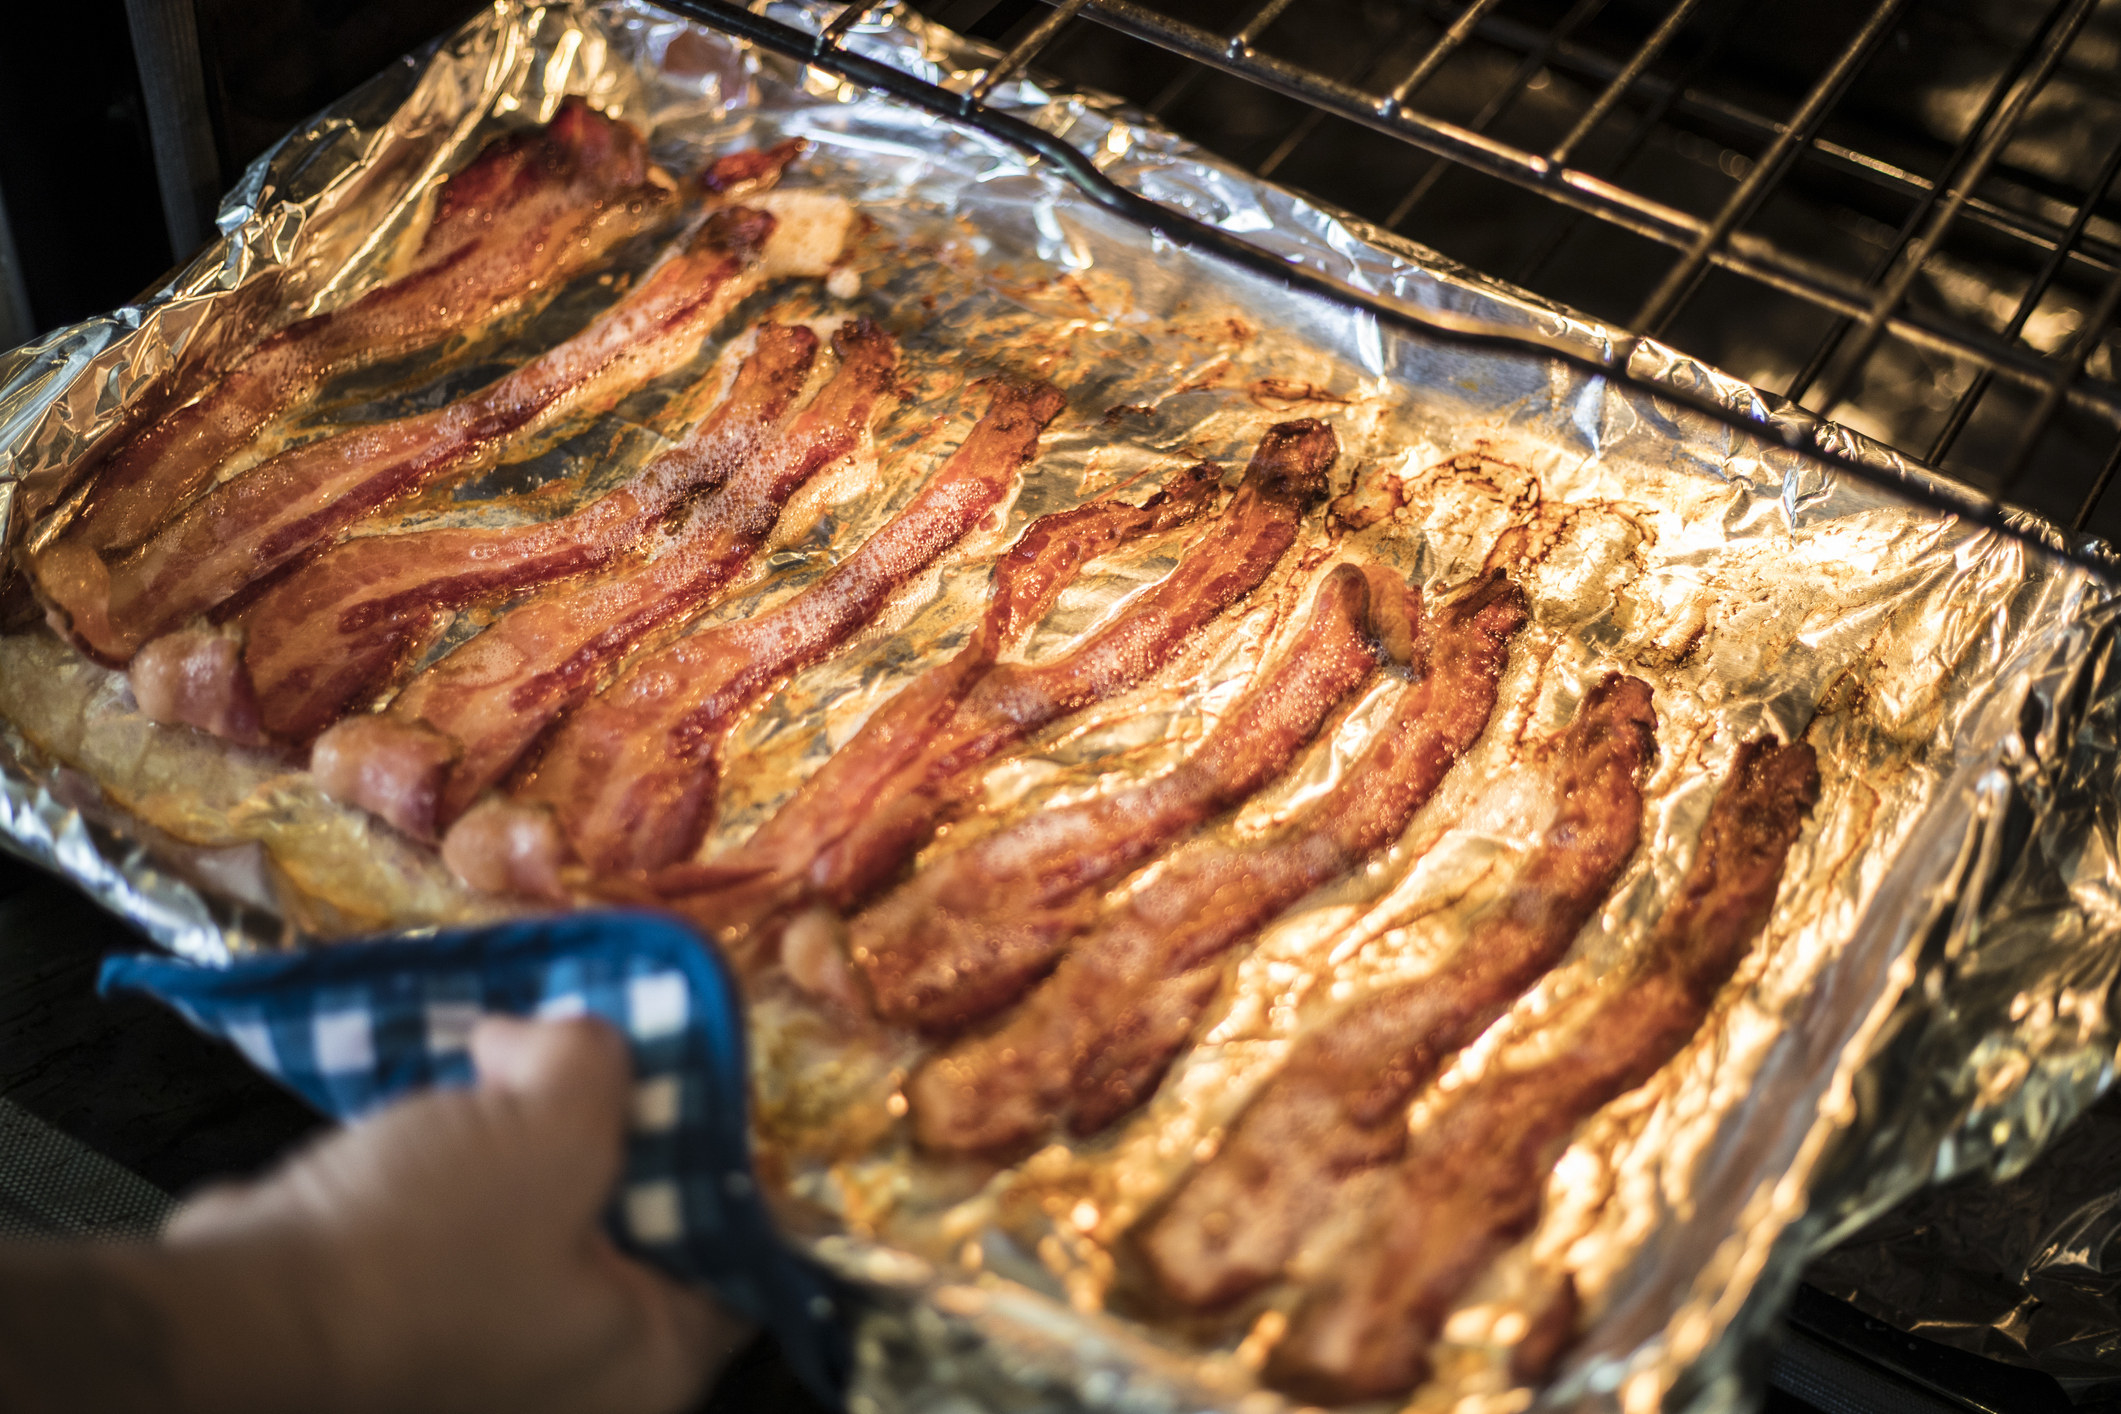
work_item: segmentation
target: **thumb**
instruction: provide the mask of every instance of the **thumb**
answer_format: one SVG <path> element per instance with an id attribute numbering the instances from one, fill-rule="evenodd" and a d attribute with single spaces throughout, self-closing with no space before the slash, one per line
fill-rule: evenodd
<path id="1" fill-rule="evenodd" d="M 515 1113 L 542 1147 L 550 1147 L 564 1168 L 589 1168 L 582 1176 L 596 1188 L 590 1199 L 600 1202 L 617 1175 L 632 1091 L 632 1067 L 625 1041 L 615 1029 L 593 1016 L 537 1021 L 499 1016 L 483 1017 L 474 1030 L 469 1043 L 478 1083 L 476 1094 Z"/>

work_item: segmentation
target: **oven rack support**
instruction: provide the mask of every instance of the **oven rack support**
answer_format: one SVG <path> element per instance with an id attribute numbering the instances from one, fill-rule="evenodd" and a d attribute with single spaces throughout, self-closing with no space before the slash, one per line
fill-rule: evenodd
<path id="1" fill-rule="evenodd" d="M 1603 357 L 1559 337 L 1384 298 L 1277 255 L 1119 184 L 1068 142 L 986 102 L 994 90 L 1034 62 L 1074 22 L 1093 19 L 1371 126 L 1386 125 L 1438 156 L 1541 188 L 1572 208 L 1688 251 L 1673 273 L 1675 287 L 1713 265 L 1741 270 L 1814 300 L 1858 325 L 1870 339 L 1883 332 L 1968 353 L 1994 374 L 2046 391 L 2049 416 L 2065 402 L 2090 408 L 2121 425 L 2121 389 L 2081 383 L 2025 350 L 1973 340 L 1917 311 L 1888 306 L 1739 232 L 1746 201 L 1757 200 L 1758 185 L 1749 181 L 1715 222 L 1704 222 L 1591 175 L 1420 113 L 1408 103 L 1424 79 L 1492 13 L 1497 0 L 1473 0 L 1420 63 L 1382 99 L 1260 53 L 1254 41 L 1294 0 L 1262 0 L 1227 38 L 1180 24 L 1132 0 L 1047 0 L 1053 8 L 962 94 L 851 50 L 845 38 L 876 5 L 855 0 L 815 34 L 728 0 L 657 0 L 664 8 L 840 79 L 882 93 L 1016 148 L 1043 163 L 1097 205 L 1165 239 L 1371 315 L 1402 334 L 1562 361 L 1712 419 L 1766 445 L 1781 447 L 1896 495 L 2067 559 L 2110 581 L 2121 577 L 2121 563 L 2095 541 L 2053 535 L 2002 501 L 1965 485 L 1853 457 L 1817 439 L 1820 424 L 1808 417 L 1761 417 L 1630 371 L 1642 334 L 1623 334 Z M 1823 112 L 1869 51 L 1861 47 L 1837 67 L 1816 107 Z M 1864 44 L 1875 45 L 1903 0 L 1877 0 Z M 1810 138 L 1801 121 L 1784 126 L 1791 149 Z M 2102 475 L 2100 491 L 2121 463 L 2119 448 Z M 2093 0 L 2061 0 L 2062 5 L 2088 11 Z M 2080 529 L 2096 493 L 2076 521 Z"/>

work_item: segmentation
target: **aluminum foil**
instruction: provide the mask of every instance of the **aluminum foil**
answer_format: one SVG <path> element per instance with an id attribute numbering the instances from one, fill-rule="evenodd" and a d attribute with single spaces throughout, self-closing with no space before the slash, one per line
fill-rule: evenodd
<path id="1" fill-rule="evenodd" d="M 11 544 L 63 524 L 83 454 L 199 381 L 261 327 L 343 303 L 386 276 L 416 235 L 435 181 L 496 129 L 542 119 L 570 92 L 650 130 L 656 160 L 684 172 L 724 145 L 800 134 L 815 145 L 794 179 L 845 193 L 870 220 L 851 257 L 864 288 L 850 303 L 798 288 L 754 299 L 749 317 L 875 315 L 903 336 L 912 390 L 855 461 L 790 507 L 763 568 L 706 618 L 739 616 L 798 590 L 899 505 L 981 406 L 972 384 L 996 369 L 1043 374 L 1071 400 L 1007 514 L 897 599 L 873 633 L 793 682 L 739 732 L 709 853 L 740 837 L 935 653 L 957 644 L 983 600 L 990 558 L 1032 517 L 1208 456 L 1235 472 L 1270 422 L 1318 415 L 1340 432 L 1339 502 L 1271 581 L 1163 674 L 988 773 L 980 829 L 1160 771 L 1196 741 L 1274 656 L 1333 558 L 1381 559 L 1439 588 L 1467 575 L 1509 525 L 1533 532 L 1523 580 L 1534 606 L 1487 735 L 1387 858 L 1305 902 L 1266 933 L 1154 1102 L 1107 1137 L 973 1175 L 910 1154 L 894 1114 L 909 1047 L 842 1033 L 785 995 L 754 1006 L 760 1129 L 791 1222 L 822 1258 L 869 1286 L 856 1409 L 1278 1409 L 1255 1379 L 1268 1330 L 1183 1333 L 1112 1313 L 1115 1235 L 1176 1181 L 1323 1007 L 1436 962 L 1531 846 L 1549 807 L 1538 751 L 1600 674 L 1621 667 L 1651 682 L 1661 720 L 1645 847 L 1570 957 L 1438 1081 L 1445 1088 L 1542 1046 L 1543 1022 L 1638 950 L 1685 869 L 1700 821 L 1737 743 L 1764 728 L 1816 744 L 1825 786 L 1763 940 L 1696 1042 L 1652 1083 L 1594 1118 L 1555 1170 L 1542 1223 L 1468 1295 L 1416 1408 L 1515 1411 L 1533 1398 L 1502 1375 L 1512 1334 L 1566 1273 L 1585 1296 L 1587 1324 L 1545 1407 L 1725 1409 L 1745 1399 L 1747 1361 L 1807 1254 L 1926 1182 L 2020 1167 L 2107 1084 L 2116 1039 L 2107 1004 L 2121 950 L 2111 589 L 2023 542 L 1951 524 L 1672 407 L 1539 358 L 1429 344 L 1145 236 L 1001 145 L 629 2 L 529 7 L 504 0 L 425 56 L 366 86 L 259 160 L 221 214 L 222 237 L 142 305 L 57 333 L 0 361 L 0 479 Z M 189 956 L 492 915 L 419 849 L 321 797 L 293 765 L 141 721 L 121 680 L 30 629 L 0 637 L 6 833 Z M 1229 168 L 1110 103 L 1019 79 L 990 97 L 1091 152 L 1119 181 L 1379 295 L 1605 347 L 1611 332 Z M 567 429 L 416 515 L 480 522 L 521 516 L 523 490 L 562 510 L 638 469 L 741 347 L 729 341 L 590 426 Z M 620 280 L 589 281 L 529 321 L 327 389 L 313 425 L 444 397 L 587 318 Z M 1218 828 L 1243 836 L 1330 787 L 1390 708 L 1390 683 L 1361 700 L 1286 778 Z M 1067 594 L 1024 652 L 1053 654 L 1171 565 L 1175 542 L 1113 557 Z M 852 32 L 856 49 L 960 89 L 987 52 L 889 11 Z M 1649 343 L 1632 355 L 1644 373 L 1751 408 L 1761 393 Z M 775 4 L 772 16 L 815 30 L 832 8 Z M 1849 432 L 1815 427 L 1844 451 L 1899 463 Z"/>
<path id="2" fill-rule="evenodd" d="M 2112 1399 L 2121 1381 L 2121 1287 L 2116 1279 L 2121 1240 L 2121 1200 L 2114 1188 L 2121 1161 L 2121 1094 L 2112 1090 L 2022 1173 L 2004 1183 L 1961 1183 L 1919 1193 L 1812 1263 L 1805 1280 L 1902 1329 L 1988 1357 L 2037 1369 L 2056 1377 L 2074 1396 Z"/>

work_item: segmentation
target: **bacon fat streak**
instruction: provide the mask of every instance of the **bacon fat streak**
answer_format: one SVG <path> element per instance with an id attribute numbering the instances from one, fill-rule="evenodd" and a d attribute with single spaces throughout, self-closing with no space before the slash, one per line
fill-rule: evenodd
<path id="1" fill-rule="evenodd" d="M 55 621 L 98 658 L 123 663 L 143 643 L 321 548 L 327 539 L 376 508 L 489 457 L 503 443 L 565 415 L 601 410 L 635 385 L 682 363 L 735 303 L 776 273 L 820 274 L 839 252 L 852 216 L 847 205 L 801 192 L 761 197 L 791 219 L 744 206 L 720 211 L 589 328 L 495 382 L 437 411 L 335 434 L 294 448 L 200 496 L 132 554 L 110 565 L 92 554 L 32 568 Z"/>
<path id="2" fill-rule="evenodd" d="M 1641 968 L 1601 1001 L 1558 1053 L 1526 1069 L 1488 1075 L 1447 1101 L 1437 1118 L 1412 1137 L 1375 1224 L 1333 1264 L 1327 1281 L 1307 1295 L 1274 1356 L 1272 1373 L 1285 1387 L 1337 1400 L 1393 1394 L 1426 1378 L 1428 1350 L 1452 1304 L 1496 1255 L 1531 1229 L 1539 1214 L 1545 1180 L 1580 1123 L 1619 1096 L 1643 1084 L 1686 1046 L 1769 917 L 1787 856 L 1820 787 L 1814 753 L 1809 745 L 1781 746 L 1770 736 L 1744 744 L 1705 824 L 1698 852 L 1675 900 L 1657 925 Z"/>
<path id="3" fill-rule="evenodd" d="M 135 546 L 280 410 L 304 399 L 332 374 L 416 349 L 530 303 L 675 206 L 668 188 L 650 181 L 644 141 L 633 128 L 569 97 L 544 129 L 498 137 L 440 187 L 432 216 L 409 271 L 341 310 L 304 319 L 264 339 L 209 389 L 134 433 L 95 470 L 95 488 L 60 543 L 105 553 Z"/>
<path id="4" fill-rule="evenodd" d="M 1560 958 L 1609 891 L 1637 844 L 1643 810 L 1640 780 L 1654 754 L 1655 718 L 1646 684 L 1616 674 L 1589 691 L 1556 751 L 1557 812 L 1502 899 L 1475 919 L 1466 942 L 1432 974 L 1387 989 L 1328 1018 L 1297 1043 L 1283 1068 L 1241 1116 L 1219 1153 L 1185 1185 L 1140 1243 L 1165 1290 L 1185 1304 L 1202 1307 L 1229 1301 L 1274 1278 L 1350 1175 L 1396 1158 L 1406 1140 L 1405 1106 L 1448 1056 L 1472 1040 Z"/>
<path id="5" fill-rule="evenodd" d="M 1372 619 L 1385 612 L 1418 623 L 1419 596 L 1386 572 L 1369 579 L 1353 565 L 1341 564 L 1320 584 L 1308 621 L 1282 661 L 1179 765 L 1156 779 L 1105 797 L 1045 812 L 933 863 L 850 922 L 848 949 L 883 1019 L 932 1031 L 958 1028 L 1012 1001 L 1053 966 L 1066 942 L 1093 922 L 1097 886 L 1125 873 L 1187 829 L 1239 803 L 1282 772 L 1319 730 L 1331 709 L 1370 676 L 1379 659 Z M 1412 603 L 1377 604 L 1395 592 Z"/>
<path id="6" fill-rule="evenodd" d="M 725 400 L 687 436 L 625 484 L 566 517 L 526 527 L 464 528 L 365 536 L 342 543 L 273 586 L 240 616 L 249 636 L 244 658 L 268 731 L 297 740 L 313 737 L 376 686 L 455 609 L 597 568 L 634 544 L 685 498 L 717 489 L 760 448 L 804 384 L 817 350 L 817 336 L 806 327 L 761 325 L 756 349 L 742 364 Z"/>
<path id="7" fill-rule="evenodd" d="M 575 852 L 600 873 L 647 869 L 679 860 L 696 848 L 712 820 L 722 739 L 743 713 L 788 676 L 827 657 L 873 619 L 893 592 L 931 565 L 1005 500 L 1021 469 L 1037 456 L 1039 435 L 1066 405 L 1059 391 L 1046 382 L 996 382 L 987 411 L 952 458 L 890 521 L 817 583 L 756 618 L 715 627 L 648 656 L 561 726 L 522 795 L 552 806 Z"/>
<path id="8" fill-rule="evenodd" d="M 1323 493 L 1338 443 L 1327 425 L 1306 419 L 1275 425 L 1265 434 L 1235 496 L 1215 521 L 1188 544 L 1176 569 L 1062 658 L 1044 665 L 994 664 L 991 648 L 977 642 L 955 661 L 918 680 L 818 772 L 731 860 L 706 867 L 738 875 L 734 898 L 700 889 L 702 873 L 680 868 L 661 881 L 667 894 L 694 894 L 688 906 L 725 927 L 806 896 L 843 910 L 859 903 L 888 881 L 955 805 L 959 776 L 1054 721 L 1142 682 L 1171 659 L 1192 634 L 1258 586 L 1293 544 L 1305 507 Z M 870 803 L 858 814 L 843 808 L 849 798 Z"/>
<path id="9" fill-rule="evenodd" d="M 1336 788 L 1266 843 L 1239 845 L 1201 840 L 1173 854 L 1162 873 L 1073 948 L 1048 979 L 999 1027 L 924 1062 L 907 1087 L 917 1138 L 933 1150 L 979 1151 L 1018 1146 L 1060 1123 L 1078 1135 L 1097 1132 L 1147 1099 L 1222 983 L 1224 958 L 1292 903 L 1392 842 L 1487 725 L 1511 641 L 1527 615 L 1523 593 L 1498 569 L 1439 611 L 1415 648 L 1426 669 L 1406 690 L 1394 715 Z"/>
<path id="10" fill-rule="evenodd" d="M 344 797 L 425 838 L 454 820 L 516 763 L 559 714 L 594 691 L 602 671 L 648 633 L 696 611 L 749 563 L 770 532 L 786 499 L 816 472 L 853 451 L 875 410 L 890 392 L 897 365 L 897 343 L 869 322 L 844 324 L 834 339 L 840 363 L 826 387 L 782 431 L 748 442 L 719 492 L 698 503 L 669 541 L 652 545 L 648 556 L 561 587 L 514 610 L 412 680 L 390 705 L 385 723 L 407 734 L 433 734 L 453 744 L 449 760 L 433 767 L 421 750 L 399 752 L 387 731 L 363 737 L 363 750 L 403 762 L 408 770 L 438 770 L 431 793 L 391 783 L 381 798 L 435 801 L 432 813 L 400 819 L 367 795 Z M 381 784 L 389 775 L 379 762 L 363 779 Z"/>

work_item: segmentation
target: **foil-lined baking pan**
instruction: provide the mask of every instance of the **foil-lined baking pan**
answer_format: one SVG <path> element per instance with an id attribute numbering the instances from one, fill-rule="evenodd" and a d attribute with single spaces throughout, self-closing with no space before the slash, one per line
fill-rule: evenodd
<path id="1" fill-rule="evenodd" d="M 1507 525 L 1531 526 L 1543 550 L 1525 578 L 1534 611 L 1487 735 L 1389 858 L 1311 898 L 1263 935 L 1224 1006 L 1148 1108 L 1100 1143 L 1053 1146 L 965 1193 L 937 1180 L 888 1125 L 850 1143 L 847 1116 L 886 1113 L 907 1056 L 887 1043 L 844 1043 L 786 999 L 754 1010 L 762 1136 L 783 1162 L 789 1219 L 823 1259 L 868 1286 L 855 1408 L 1281 1408 L 1257 1380 L 1258 1340 L 1195 1341 L 1105 1311 L 1113 1236 L 1180 1176 L 1327 997 L 1386 982 L 1437 959 L 1538 831 L 1545 797 L 1535 752 L 1600 673 L 1620 667 L 1651 682 L 1662 721 L 1645 846 L 1569 959 L 1460 1060 L 1445 1085 L 1539 1043 L 1541 1017 L 1630 958 L 1670 896 L 1730 752 L 1763 727 L 1814 742 L 1826 782 L 1766 934 L 1701 1038 L 1657 1078 L 1592 1121 L 1557 1168 L 1541 1225 L 1487 1275 L 1454 1317 L 1424 1408 L 1520 1409 L 1503 1357 L 1530 1304 L 1566 1271 L 1586 1298 L 1585 1333 L 1541 1403 L 1582 1409 L 1723 1408 L 1742 1400 L 1751 1350 L 1808 1253 L 1925 1182 L 2020 1167 L 2107 1084 L 2115 1039 L 2107 1002 L 2121 956 L 2111 587 L 2029 542 L 1951 523 L 1699 416 L 1539 356 L 1432 344 L 1146 235 L 979 131 L 942 122 L 628 0 L 537 7 L 503 1 L 425 55 L 366 86 L 259 159 L 223 208 L 220 238 L 141 305 L 54 334 L 0 361 L 0 484 L 10 547 L 63 525 L 83 457 L 267 328 L 358 296 L 405 252 L 436 182 L 495 131 L 543 119 L 571 92 L 646 130 L 656 159 L 682 173 L 726 146 L 801 135 L 813 147 L 792 179 L 846 194 L 870 220 L 850 259 L 864 286 L 850 306 L 801 289 L 760 297 L 750 315 L 873 314 L 901 335 L 915 392 L 876 432 L 870 452 L 783 525 L 767 568 L 707 616 L 726 619 L 794 592 L 910 493 L 987 372 L 1039 373 L 1071 401 L 1003 521 L 898 600 L 875 632 L 797 679 L 739 732 L 709 852 L 737 840 L 979 611 L 990 558 L 1032 517 L 1205 456 L 1235 471 L 1266 424 L 1313 415 L 1337 427 L 1349 503 L 1390 513 L 1345 516 L 1153 683 L 1093 709 L 987 775 L 983 819 L 1002 820 L 1160 770 L 1182 755 L 1284 642 L 1307 590 L 1335 554 L 1385 561 L 1437 586 L 1469 574 Z M 0 636 L 6 834 L 188 957 L 495 916 L 507 908 L 461 890 L 424 850 L 322 797 L 292 763 L 144 722 L 123 685 L 40 628 Z M 1087 150 L 1119 182 L 1365 290 L 1601 349 L 1614 333 L 1239 172 L 1109 102 L 1017 79 L 988 98 Z M 513 493 L 538 485 L 556 509 L 615 484 L 667 441 L 695 383 L 727 349 L 704 348 L 695 367 L 522 454 L 451 506 L 463 520 L 516 515 Z M 522 326 L 474 333 L 438 361 L 384 367 L 329 389 L 310 419 L 387 415 L 575 328 L 614 284 L 572 290 Z M 889 9 L 854 27 L 854 49 L 961 90 L 990 53 Z M 1103 565 L 1066 596 L 1025 652 L 1052 654 L 1171 563 L 1156 548 Z M 1225 829 L 1240 831 L 1325 789 L 1378 725 L 1374 700 Z M 1633 367 L 1670 385 L 1764 412 L 1763 394 L 1650 342 Z M 1846 430 L 1815 427 L 1836 449 L 1924 476 Z M 815 32 L 834 7 L 775 4 L 766 13 Z"/>

